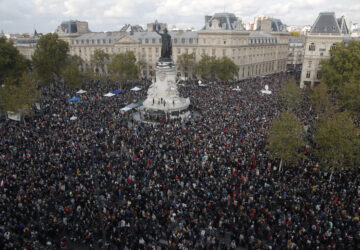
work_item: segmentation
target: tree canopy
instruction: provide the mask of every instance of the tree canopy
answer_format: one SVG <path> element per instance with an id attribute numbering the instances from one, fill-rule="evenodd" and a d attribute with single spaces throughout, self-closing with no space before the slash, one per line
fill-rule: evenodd
<path id="1" fill-rule="evenodd" d="M 304 128 L 302 124 L 296 116 L 296 115 L 288 111 L 284 111 L 278 119 L 273 120 L 269 133 L 267 149 L 268 149 L 270 154 L 270 158 L 275 159 L 281 159 L 287 165 L 292 164 L 297 165 L 298 161 L 304 156 L 304 150 L 305 142 L 302 136 L 304 132 Z"/>
<path id="2" fill-rule="evenodd" d="M 138 66 L 136 63 L 136 59 L 135 55 L 131 50 L 127 52 L 113 55 L 110 62 L 108 64 L 108 69 L 110 74 L 110 78 L 117 81 L 124 82 L 127 80 L 131 80 L 136 78 L 138 75 Z"/>
<path id="3" fill-rule="evenodd" d="M 91 57 L 90 64 L 98 70 L 96 70 L 97 74 L 101 69 L 101 73 L 105 73 L 106 69 L 106 66 L 110 59 L 110 55 L 102 50 L 98 49 L 96 49 Z"/>
<path id="4" fill-rule="evenodd" d="M 335 48 L 330 50 L 331 59 L 321 61 L 321 71 L 320 71 L 322 79 L 329 87 L 331 89 L 337 90 L 341 87 L 350 82 L 360 84 L 360 42 L 353 40 L 347 44 L 343 43 L 337 43 Z"/>
<path id="5" fill-rule="evenodd" d="M 204 79 L 214 79 L 216 75 L 216 57 L 214 56 L 202 55 L 200 61 L 196 64 L 195 69 L 196 72 Z"/>
<path id="6" fill-rule="evenodd" d="M 55 76 L 60 76 L 62 70 L 66 63 L 67 58 L 67 54 L 69 50 L 69 45 L 64 41 L 59 39 L 57 34 L 48 33 L 50 34 L 43 35 L 39 40 L 36 47 L 32 60 L 33 65 L 36 76 L 40 81 L 45 82 L 51 80 Z"/>
<path id="7" fill-rule="evenodd" d="M 216 74 L 217 78 L 223 81 L 229 80 L 233 79 L 238 76 L 238 69 L 237 65 L 229 58 L 227 57 L 223 57 L 216 60 Z"/>
<path id="8" fill-rule="evenodd" d="M 68 87 L 73 88 L 81 87 L 84 78 L 84 74 L 79 70 L 79 67 L 83 64 L 83 60 L 78 56 L 68 56 L 65 67 L 63 68 L 62 73 L 65 83 Z"/>
<path id="9" fill-rule="evenodd" d="M 5 86 L 0 88 L 0 109 L 4 111 L 20 112 L 24 114 L 28 113 L 30 107 L 39 99 L 40 95 L 40 91 L 36 87 L 35 81 L 31 78 L 30 73 L 24 72 L 19 79 L 11 78 L 6 78 L 4 84 Z"/>
<path id="10" fill-rule="evenodd" d="M 355 127 L 353 122 L 347 112 L 340 113 L 334 113 L 323 115 L 315 126 L 314 139 L 316 145 L 314 153 L 325 167 L 332 170 L 348 166 L 356 166 L 356 161 L 358 161 L 360 157 L 360 143 L 358 131 Z"/>
<path id="11" fill-rule="evenodd" d="M 0 81 L 5 79 L 9 77 L 14 78 L 20 78 L 23 72 L 27 70 L 26 58 L 22 55 L 20 54 L 18 50 L 14 47 L 12 42 L 8 42 L 5 37 L 0 37 Z"/>
<path id="12" fill-rule="evenodd" d="M 185 74 L 185 73 L 189 76 L 191 77 L 194 73 L 195 61 L 195 54 L 193 53 L 189 54 L 180 54 L 182 55 L 178 56 L 177 63 L 178 66 L 181 71 Z"/>
<path id="13" fill-rule="evenodd" d="M 287 83 L 282 86 L 281 91 L 281 99 L 285 109 L 290 110 L 295 110 L 299 107 L 302 100 L 302 96 L 301 89 L 298 87 L 294 78 L 291 78 Z"/>

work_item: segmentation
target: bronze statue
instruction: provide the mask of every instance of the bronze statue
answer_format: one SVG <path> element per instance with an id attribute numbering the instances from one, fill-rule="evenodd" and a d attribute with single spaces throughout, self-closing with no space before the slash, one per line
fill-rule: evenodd
<path id="1" fill-rule="evenodd" d="M 159 30 L 160 28 L 157 22 L 156 20 L 155 25 L 155 32 L 161 36 L 162 43 L 161 52 L 161 56 L 159 60 L 160 61 L 171 61 L 172 51 L 172 44 L 171 37 L 168 33 L 168 31 L 165 27 L 164 33 L 159 33 Z"/>

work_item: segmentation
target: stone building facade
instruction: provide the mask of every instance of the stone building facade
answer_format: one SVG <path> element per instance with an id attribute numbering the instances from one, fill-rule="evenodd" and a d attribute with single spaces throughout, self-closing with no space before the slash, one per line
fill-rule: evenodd
<path id="1" fill-rule="evenodd" d="M 320 83 L 321 79 L 319 74 L 320 66 L 320 61 L 326 59 L 330 59 L 330 50 L 336 46 L 336 43 L 344 42 L 344 39 L 349 37 L 349 31 L 346 24 L 344 17 L 338 18 L 335 17 L 335 13 L 331 12 L 324 12 L 320 13 L 310 31 L 306 36 L 305 50 L 304 61 L 302 69 L 300 84 L 300 88 L 308 87 L 312 87 Z"/>
<path id="2" fill-rule="evenodd" d="M 289 39 L 289 45 L 287 63 L 287 69 L 290 70 L 301 70 L 302 65 L 303 63 L 305 50 L 303 38 L 302 40 L 300 37 L 296 37 L 292 36 Z"/>
<path id="3" fill-rule="evenodd" d="M 243 26 L 241 20 L 231 13 L 218 13 L 213 16 L 206 16 L 204 29 L 196 31 L 169 31 L 172 38 L 173 52 L 173 59 L 176 64 L 179 55 L 194 53 L 196 62 L 200 60 L 202 55 L 206 55 L 220 57 L 226 56 L 232 59 L 239 68 L 238 78 L 241 79 L 265 75 L 286 70 L 286 63 L 288 54 L 289 34 L 278 19 L 270 19 L 262 20 L 259 29 L 255 31 L 246 31 Z M 138 60 L 144 61 L 144 66 L 142 70 L 143 76 L 150 76 L 156 66 L 156 62 L 161 53 L 161 38 L 157 33 L 152 30 L 153 25 L 149 23 L 147 31 L 141 32 L 132 31 L 128 32 L 88 32 L 75 35 L 74 33 L 58 32 L 60 38 L 68 42 L 70 46 L 70 54 L 80 56 L 88 66 L 92 56 L 97 48 L 111 54 L 120 53 L 128 51 L 133 51 Z M 184 74 L 184 72 L 179 72 L 179 74 Z"/>

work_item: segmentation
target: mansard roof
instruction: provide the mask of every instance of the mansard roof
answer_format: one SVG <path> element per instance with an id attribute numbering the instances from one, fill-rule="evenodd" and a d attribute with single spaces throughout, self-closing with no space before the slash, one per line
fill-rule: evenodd
<path id="1" fill-rule="evenodd" d="M 336 19 L 335 14 L 334 12 L 321 12 L 315 22 L 310 31 L 310 33 L 321 33 L 342 34 L 348 34 L 349 32 L 344 18 L 343 17 L 338 19 Z"/>

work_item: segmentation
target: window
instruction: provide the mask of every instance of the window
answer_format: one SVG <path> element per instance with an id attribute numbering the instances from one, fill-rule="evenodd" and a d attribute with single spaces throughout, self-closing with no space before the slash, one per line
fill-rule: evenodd
<path id="1" fill-rule="evenodd" d="M 202 49 L 202 54 L 205 55 L 205 49 Z"/>
<path id="2" fill-rule="evenodd" d="M 336 49 L 336 44 L 334 43 L 335 44 L 331 45 L 330 49 L 332 50 Z"/>
<path id="3" fill-rule="evenodd" d="M 74 44 L 74 40 L 71 40 L 71 44 L 73 45 Z"/>
<path id="4" fill-rule="evenodd" d="M 181 49 L 179 47 L 177 50 L 178 55 L 179 54 L 181 54 Z"/>
<path id="5" fill-rule="evenodd" d="M 322 77 L 320 69 L 318 72 L 317 70 L 317 79 L 321 80 Z"/>
<path id="6" fill-rule="evenodd" d="M 306 78 L 310 78 L 310 71 L 307 71 L 306 76 Z"/>
<path id="7" fill-rule="evenodd" d="M 76 40 L 76 44 L 79 44 L 79 40 Z"/>
<path id="8" fill-rule="evenodd" d="M 174 38 L 174 44 L 177 44 L 177 38 Z"/>
<path id="9" fill-rule="evenodd" d="M 155 38 L 152 38 L 152 43 L 155 44 L 156 42 L 155 43 Z"/>
<path id="10" fill-rule="evenodd" d="M 226 49 L 223 49 L 222 53 L 223 51 L 223 56 L 226 56 Z"/>
<path id="11" fill-rule="evenodd" d="M 152 51 L 152 48 L 148 48 L 148 51 L 151 55 Z"/>
<path id="12" fill-rule="evenodd" d="M 106 44 L 106 39 L 103 39 L 103 44 Z"/>
<path id="13" fill-rule="evenodd" d="M 145 48 L 142 48 L 142 53 L 145 54 Z"/>
<path id="14" fill-rule="evenodd" d="M 81 44 L 84 44 L 84 40 L 81 40 Z"/>
<path id="15" fill-rule="evenodd" d="M 203 44 L 206 44 L 206 39 L 203 39 Z"/>
<path id="16" fill-rule="evenodd" d="M 212 55 L 215 56 L 216 54 L 216 50 L 214 49 L 212 49 Z"/>
<path id="17" fill-rule="evenodd" d="M 312 42 L 309 46 L 309 51 L 315 51 L 315 44 L 313 43 Z"/>
<path id="18" fill-rule="evenodd" d="M 86 40 L 86 44 L 89 44 L 89 40 Z"/>
<path id="19" fill-rule="evenodd" d="M 308 64 L 308 68 L 311 68 L 312 66 L 312 61 L 309 61 Z"/>
<path id="20" fill-rule="evenodd" d="M 193 38 L 190 38 L 189 40 L 189 44 L 193 44 Z"/>
<path id="21" fill-rule="evenodd" d="M 146 38 L 145 41 L 146 44 L 150 43 L 149 42 L 148 38 Z"/>
<path id="22" fill-rule="evenodd" d="M 140 44 L 142 43 L 142 39 L 141 38 L 139 39 L 138 40 Z"/>
<path id="23" fill-rule="evenodd" d="M 159 48 L 156 48 L 156 53 L 160 52 L 159 51 Z"/>
<path id="24" fill-rule="evenodd" d="M 97 44 L 100 44 L 100 39 L 98 39 L 97 42 Z"/>
<path id="25" fill-rule="evenodd" d="M 226 40 L 224 40 L 223 43 L 226 44 Z"/>
<path id="26" fill-rule="evenodd" d="M 108 43 L 111 44 L 112 42 L 111 38 L 110 40 L 109 38 Z"/>
<path id="27" fill-rule="evenodd" d="M 185 53 L 188 54 L 188 48 L 185 48 Z"/>
<path id="28" fill-rule="evenodd" d="M 182 38 L 181 41 L 182 44 L 185 44 L 185 38 Z"/>
<path id="29" fill-rule="evenodd" d="M 319 48 L 320 51 L 326 51 L 326 47 L 325 44 L 321 44 Z"/>

